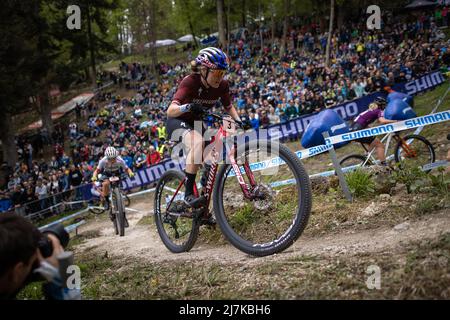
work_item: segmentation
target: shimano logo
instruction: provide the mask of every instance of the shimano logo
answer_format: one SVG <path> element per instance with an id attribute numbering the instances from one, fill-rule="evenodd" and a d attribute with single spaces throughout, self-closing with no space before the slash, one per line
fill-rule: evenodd
<path id="1" fill-rule="evenodd" d="M 333 133 L 337 130 L 341 129 L 346 128 L 346 124 L 345 123 L 341 123 L 343 124 L 332 126 L 331 129 L 332 133 Z"/>
<path id="2" fill-rule="evenodd" d="M 405 124 L 407 128 L 413 128 L 425 125 L 427 125 L 447 120 L 450 120 L 450 112 L 448 111 L 444 111 L 436 114 L 430 115 L 429 115 L 405 121 Z"/>
<path id="3" fill-rule="evenodd" d="M 362 130 L 354 132 L 351 132 L 347 134 L 342 135 L 342 140 L 344 141 L 348 141 L 355 140 L 361 138 L 374 136 L 391 132 L 395 131 L 394 130 L 394 126 L 392 125 L 386 125 L 384 126 L 383 126 L 367 129 Z"/>
<path id="4" fill-rule="evenodd" d="M 308 148 L 309 156 L 312 156 L 326 151 L 330 149 L 331 146 L 327 145 L 321 145 L 319 146 L 313 147 L 309 149 Z"/>

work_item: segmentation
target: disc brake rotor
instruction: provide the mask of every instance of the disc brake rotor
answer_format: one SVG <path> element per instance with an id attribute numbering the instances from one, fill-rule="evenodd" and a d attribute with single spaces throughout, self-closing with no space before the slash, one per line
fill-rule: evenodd
<path id="1" fill-rule="evenodd" d="M 256 195 L 256 199 L 253 202 L 254 207 L 259 210 L 267 210 L 273 203 L 275 193 L 270 186 L 263 184 L 259 184 L 254 190 L 254 194 Z"/>

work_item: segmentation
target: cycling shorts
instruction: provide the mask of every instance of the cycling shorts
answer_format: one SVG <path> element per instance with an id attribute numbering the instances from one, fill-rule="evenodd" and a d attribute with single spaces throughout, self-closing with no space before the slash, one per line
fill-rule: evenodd
<path id="1" fill-rule="evenodd" d="M 366 144 L 370 144 L 377 138 L 372 136 L 373 137 L 365 137 L 357 139 L 355 141 Z M 354 122 L 350 128 L 350 131 L 356 131 L 360 130 L 365 129 L 362 125 L 356 122 L 355 123 Z"/>
<path id="2" fill-rule="evenodd" d="M 167 118 L 166 125 L 167 135 L 170 141 L 181 142 L 183 138 L 186 133 L 192 131 L 190 130 L 195 130 L 203 136 L 206 131 L 205 125 L 203 121 L 197 120 L 196 126 L 193 121 L 191 122 L 175 118 Z"/>

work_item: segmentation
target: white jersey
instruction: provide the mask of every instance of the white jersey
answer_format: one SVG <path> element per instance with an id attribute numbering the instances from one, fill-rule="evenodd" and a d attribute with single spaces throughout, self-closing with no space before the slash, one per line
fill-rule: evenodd
<path id="1" fill-rule="evenodd" d="M 122 169 L 125 171 L 129 168 L 128 167 L 123 159 L 119 156 L 118 155 L 115 162 L 110 161 L 107 157 L 104 157 L 100 160 L 97 168 L 100 170 L 103 170 L 107 172 L 116 172 Z"/>

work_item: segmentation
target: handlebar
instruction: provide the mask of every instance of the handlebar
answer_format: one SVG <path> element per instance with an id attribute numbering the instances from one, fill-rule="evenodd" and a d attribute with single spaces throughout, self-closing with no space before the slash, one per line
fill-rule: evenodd
<path id="1" fill-rule="evenodd" d="M 110 176 L 103 176 L 100 178 L 98 178 L 99 183 L 100 181 L 103 182 L 105 180 L 110 180 L 110 178 L 114 177 L 118 177 L 120 181 L 121 180 L 128 178 L 128 174 L 124 173 L 123 173 L 116 175 L 114 174 Z"/>
<path id="2" fill-rule="evenodd" d="M 212 113 L 207 113 L 202 116 L 203 120 L 206 121 L 209 116 L 210 116 L 216 119 L 216 120 L 223 121 L 225 116 L 220 114 Z M 241 124 L 237 122 L 233 119 L 226 119 L 226 121 L 234 122 L 237 127 L 243 128 Z"/>

